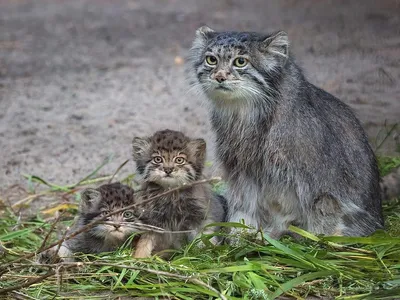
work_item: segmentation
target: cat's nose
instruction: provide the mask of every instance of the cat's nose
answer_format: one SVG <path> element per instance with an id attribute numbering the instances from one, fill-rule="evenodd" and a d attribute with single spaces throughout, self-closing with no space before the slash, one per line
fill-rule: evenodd
<path id="1" fill-rule="evenodd" d="M 226 81 L 227 78 L 226 77 L 224 74 L 218 73 L 217 75 L 216 73 L 215 80 L 220 83 Z"/>
<path id="2" fill-rule="evenodd" d="M 173 169 L 174 168 L 164 168 L 164 172 L 168 175 L 172 173 Z"/>
<path id="3" fill-rule="evenodd" d="M 118 230 L 121 226 L 120 224 L 113 224 L 113 226 L 116 227 L 114 228 Z"/>

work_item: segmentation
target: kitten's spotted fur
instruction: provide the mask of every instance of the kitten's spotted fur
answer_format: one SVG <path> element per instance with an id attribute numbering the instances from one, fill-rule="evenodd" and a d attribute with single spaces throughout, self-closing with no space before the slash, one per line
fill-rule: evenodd
<path id="1" fill-rule="evenodd" d="M 41 262 L 51 260 L 49 259 L 60 257 L 64 260 L 73 260 L 73 253 L 96 253 L 113 251 L 120 247 L 135 231 L 132 226 L 128 226 L 126 222 L 133 222 L 136 220 L 135 211 L 131 210 L 126 210 L 124 212 L 110 216 L 105 222 L 111 224 L 97 224 L 89 230 L 77 235 L 73 238 L 64 242 L 56 254 L 57 246 L 49 250 L 42 253 L 39 258 Z M 134 204 L 135 199 L 133 190 L 128 186 L 118 183 L 106 184 L 95 189 L 91 188 L 84 190 L 81 194 L 81 202 L 77 219 L 71 233 L 79 230 L 84 226 L 103 217 L 111 212 L 125 207 Z"/>
<path id="2" fill-rule="evenodd" d="M 350 108 L 338 99 L 308 82 L 290 54 L 287 33 L 279 32 L 269 35 L 247 32 L 216 32 L 206 26 L 198 29 L 190 52 L 189 65 L 192 88 L 201 92 L 208 98 L 212 126 L 216 134 L 217 155 L 223 166 L 229 186 L 227 197 L 229 204 L 228 220 L 235 222 L 244 219 L 247 224 L 262 228 L 273 236 L 278 236 L 292 224 L 318 234 L 360 236 L 368 235 L 383 227 L 378 169 L 375 157 L 362 127 Z"/>
<path id="3" fill-rule="evenodd" d="M 197 185 L 160 197 L 149 202 L 145 200 L 171 189 L 201 179 L 204 165 L 206 150 L 206 142 L 202 139 L 190 139 L 181 132 L 169 130 L 157 131 L 153 136 L 144 138 L 137 137 L 133 138 L 133 157 L 137 167 L 137 171 L 141 176 L 141 190 L 138 194 L 138 209 L 141 213 L 140 220 L 144 223 L 160 227 L 168 231 L 186 231 L 191 230 L 193 234 L 159 233 L 148 232 L 142 235 L 136 249 L 135 257 L 149 257 L 152 252 L 172 248 L 179 248 L 187 238 L 193 239 L 202 229 L 208 223 L 225 221 L 224 198 L 213 193 L 209 184 Z M 216 230 L 212 228 L 208 231 Z"/>

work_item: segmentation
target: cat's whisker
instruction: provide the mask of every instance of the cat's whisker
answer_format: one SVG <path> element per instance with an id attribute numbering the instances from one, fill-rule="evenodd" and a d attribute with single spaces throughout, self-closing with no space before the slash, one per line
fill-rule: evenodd
<path id="1" fill-rule="evenodd" d="M 191 95 L 189 94 L 194 94 L 194 96 L 197 96 L 202 94 L 203 92 L 203 86 L 201 84 L 195 83 L 197 84 L 192 84 L 189 88 L 184 94 L 186 96 Z"/>

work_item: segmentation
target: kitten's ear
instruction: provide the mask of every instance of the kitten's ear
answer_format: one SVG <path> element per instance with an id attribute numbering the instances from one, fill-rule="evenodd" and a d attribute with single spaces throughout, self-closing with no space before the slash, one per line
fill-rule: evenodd
<path id="1" fill-rule="evenodd" d="M 206 44 L 205 43 L 208 39 L 211 33 L 215 32 L 215 31 L 207 26 L 202 26 L 196 30 L 196 36 L 195 43 L 197 43 L 202 45 Z"/>
<path id="2" fill-rule="evenodd" d="M 263 52 L 268 52 L 270 53 L 284 58 L 287 59 L 289 52 L 289 42 L 287 33 L 283 31 L 279 31 L 279 32 L 273 34 L 262 41 L 260 47 L 260 51 Z"/>
<path id="3" fill-rule="evenodd" d="M 206 155 L 206 143 L 204 139 L 194 139 L 189 142 L 187 148 L 188 146 L 189 151 L 191 151 L 196 157 L 202 159 L 200 160 L 204 160 Z"/>
<path id="4" fill-rule="evenodd" d="M 81 210 L 86 211 L 84 210 L 89 210 L 91 209 L 98 204 L 101 200 L 101 193 L 97 190 L 92 188 L 88 188 L 81 192 Z"/>
<path id="5" fill-rule="evenodd" d="M 144 153 L 148 152 L 150 150 L 151 144 L 149 139 L 147 138 L 134 137 L 132 143 L 132 150 L 133 158 L 135 161 L 140 160 Z"/>

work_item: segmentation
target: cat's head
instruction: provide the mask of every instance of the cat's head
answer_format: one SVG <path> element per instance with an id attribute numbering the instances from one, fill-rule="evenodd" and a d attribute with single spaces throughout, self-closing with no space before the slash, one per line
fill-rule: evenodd
<path id="1" fill-rule="evenodd" d="M 277 86 L 282 75 L 282 70 L 288 58 L 288 35 L 282 31 L 269 35 L 265 35 L 249 32 L 217 32 L 204 25 L 196 31 L 196 36 L 189 54 L 189 73 L 190 83 L 195 91 L 200 90 L 216 103 L 240 104 L 256 102 L 272 96 L 276 96 Z"/>
<path id="2" fill-rule="evenodd" d="M 112 212 L 130 205 L 134 204 L 134 197 L 133 190 L 126 186 L 119 183 L 101 185 L 99 188 L 86 188 L 81 194 L 80 214 L 84 225 L 100 219 Z M 122 244 L 135 230 L 128 224 L 137 220 L 137 214 L 134 210 L 125 210 L 124 212 L 118 213 L 111 216 L 102 222 L 96 225 L 89 230 L 90 234 L 113 244 Z"/>
<path id="3" fill-rule="evenodd" d="M 175 187 L 192 182 L 200 178 L 203 170 L 206 152 L 206 142 L 202 139 L 191 139 L 187 137 L 181 132 L 169 130 L 157 131 L 152 137 L 135 137 L 132 144 L 133 148 L 133 158 L 136 163 L 137 171 L 147 183 L 154 183 L 163 187 Z"/>

